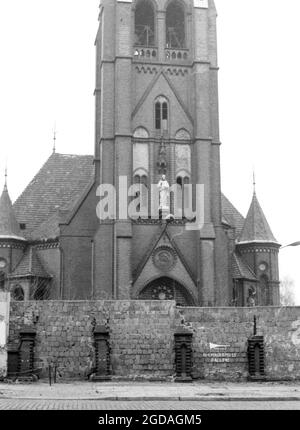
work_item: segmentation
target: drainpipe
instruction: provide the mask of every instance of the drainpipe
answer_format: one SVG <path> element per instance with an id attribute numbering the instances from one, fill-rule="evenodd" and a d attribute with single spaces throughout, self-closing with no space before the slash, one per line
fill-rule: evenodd
<path id="1" fill-rule="evenodd" d="M 92 250 L 92 255 L 91 260 L 92 258 L 91 265 L 91 298 L 93 301 L 94 297 L 94 263 L 95 249 L 95 245 L 94 240 L 91 240 Z"/>
<path id="2" fill-rule="evenodd" d="M 62 247 L 60 243 L 59 247 L 60 255 L 60 284 L 59 288 L 60 290 L 59 292 L 60 300 L 63 300 L 63 296 L 64 278 L 64 252 Z"/>

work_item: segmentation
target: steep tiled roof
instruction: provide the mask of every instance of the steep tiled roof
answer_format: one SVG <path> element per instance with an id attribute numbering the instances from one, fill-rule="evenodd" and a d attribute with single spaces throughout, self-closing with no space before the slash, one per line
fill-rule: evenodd
<path id="1" fill-rule="evenodd" d="M 88 183 L 92 180 L 93 174 L 93 156 L 87 155 L 66 155 L 54 153 L 50 157 L 21 195 L 14 204 L 14 208 L 18 222 L 26 224 L 26 229 L 23 233 L 30 239 L 34 230 L 43 236 L 50 234 L 52 237 L 58 227 L 58 210 L 67 206 L 78 198 Z M 49 219 L 52 224 L 51 232 L 46 228 Z M 45 231 L 39 230 L 42 224 L 44 224 Z M 36 232 L 33 236 L 37 237 Z M 57 222 L 53 221 L 55 217 Z"/>
<path id="2" fill-rule="evenodd" d="M 51 278 L 47 272 L 44 268 L 34 248 L 29 246 L 26 251 L 21 260 L 10 276 L 11 277 L 19 277 L 34 276 L 44 278 Z"/>
<path id="3" fill-rule="evenodd" d="M 226 197 L 222 193 L 222 212 L 224 220 L 232 227 L 236 228 L 236 232 L 237 236 L 240 234 L 243 228 L 244 223 L 245 219 Z"/>
<path id="4" fill-rule="evenodd" d="M 0 198 L 0 238 L 12 238 L 17 239 L 24 240 L 20 231 L 20 228 L 16 218 L 15 213 L 9 195 L 6 184 L 3 191 L 3 192 Z"/>
<path id="5" fill-rule="evenodd" d="M 246 218 L 242 232 L 239 238 L 239 243 L 258 242 L 267 242 L 278 243 L 274 236 L 272 232 L 265 216 L 259 203 L 257 198 L 256 193 L 254 193 L 251 205 Z"/>
<path id="6" fill-rule="evenodd" d="M 243 279 L 256 281 L 257 279 L 255 275 L 251 269 L 242 259 L 237 253 L 233 253 L 232 270 L 232 275 L 233 279 Z"/>
<path id="7" fill-rule="evenodd" d="M 59 211 L 57 211 L 38 226 L 35 230 L 31 232 L 31 240 L 50 239 L 56 239 L 59 235 L 59 224 L 61 220 L 60 216 Z"/>

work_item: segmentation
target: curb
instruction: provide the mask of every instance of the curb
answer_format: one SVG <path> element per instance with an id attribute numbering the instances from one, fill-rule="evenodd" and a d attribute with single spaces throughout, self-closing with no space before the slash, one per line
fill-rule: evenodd
<path id="1" fill-rule="evenodd" d="M 224 401 L 228 402 L 233 401 L 253 401 L 262 402 L 289 401 L 300 401 L 300 397 L 273 397 L 269 396 L 263 397 L 262 396 L 258 397 L 241 397 L 225 396 L 204 395 L 206 396 L 192 397 L 184 397 L 178 396 L 174 397 L 121 397 L 117 396 L 105 397 L 90 397 L 72 398 L 36 397 L 12 397 L 0 396 L 0 400 L 28 400 L 43 401 L 47 400 L 52 401 L 124 401 L 128 402 L 130 401 L 134 402 L 141 401 L 189 401 L 193 402 L 200 401 Z"/>

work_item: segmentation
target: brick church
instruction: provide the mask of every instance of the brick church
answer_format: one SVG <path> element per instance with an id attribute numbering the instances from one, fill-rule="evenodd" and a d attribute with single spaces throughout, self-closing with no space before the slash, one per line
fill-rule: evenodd
<path id="1" fill-rule="evenodd" d="M 52 154 L 13 205 L 10 199 L 6 180 L 0 202 L 0 290 L 10 291 L 13 300 L 126 300 L 175 300 L 179 306 L 222 306 L 279 305 L 278 243 L 272 233 L 255 193 L 248 213 L 245 219 L 221 192 L 220 173 L 220 149 L 218 99 L 218 75 L 216 21 L 217 15 L 213 0 L 100 0 L 99 27 L 96 39 L 95 152 L 93 156 Z M 126 177 L 128 184 L 142 184 L 146 194 L 136 193 L 135 198 L 152 201 L 151 184 L 157 184 L 164 174 L 169 185 L 176 184 L 185 194 L 186 185 L 204 184 L 203 224 L 201 230 L 185 228 L 193 220 L 186 218 L 183 210 L 181 219 L 151 215 L 122 218 L 118 216 L 121 210 L 118 198 L 115 219 L 99 219 L 96 209 L 100 199 L 98 189 L 100 184 L 111 184 L 119 194 L 119 177 Z M 170 194 L 170 215 L 179 202 Z M 130 204 L 133 195 L 125 203 Z"/>

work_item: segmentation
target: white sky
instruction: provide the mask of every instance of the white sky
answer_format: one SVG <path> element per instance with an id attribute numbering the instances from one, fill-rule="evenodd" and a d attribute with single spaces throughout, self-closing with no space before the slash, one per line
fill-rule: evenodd
<path id="1" fill-rule="evenodd" d="M 257 186 L 257 195 L 273 231 L 280 243 L 286 244 L 300 239 L 300 200 L 297 189 L 300 177 L 299 148 L 300 53 L 299 49 L 300 31 L 299 21 L 300 11 L 300 0 L 263 0 L 258 3 L 248 0 L 215 0 L 218 11 L 218 30 L 220 106 L 220 117 L 222 149 L 222 187 L 224 192 L 245 216 L 252 197 L 252 172 L 255 167 Z M 66 153 L 92 154 L 94 149 L 94 102 L 93 97 L 95 70 L 94 40 L 96 35 L 99 0 L 0 0 L 0 174 L 4 171 L 5 159 L 8 159 L 10 195 L 14 201 L 51 153 L 53 128 L 57 123 L 57 152 Z M 300 247 L 283 249 L 280 258 L 281 277 L 289 275 L 296 283 L 297 304 L 300 304 Z"/>

